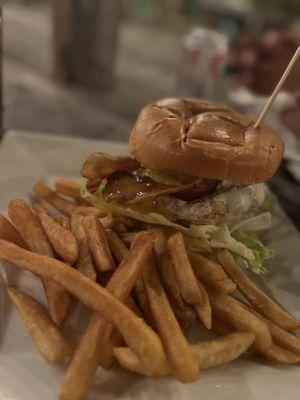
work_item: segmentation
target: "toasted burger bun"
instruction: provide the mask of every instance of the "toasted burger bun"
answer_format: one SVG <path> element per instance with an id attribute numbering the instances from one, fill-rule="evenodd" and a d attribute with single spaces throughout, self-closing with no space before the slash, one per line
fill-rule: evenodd
<path id="1" fill-rule="evenodd" d="M 142 109 L 133 128 L 129 142 L 129 150 L 136 160 L 146 167 L 162 171 L 187 173 L 195 177 L 200 177 L 221 180 L 227 179 L 240 184 L 251 184 L 266 181 L 275 173 L 281 161 L 284 149 L 282 141 L 276 133 L 269 128 L 264 126 L 253 130 L 253 120 L 222 104 L 186 98 L 171 98 L 158 101 L 147 106 Z"/>

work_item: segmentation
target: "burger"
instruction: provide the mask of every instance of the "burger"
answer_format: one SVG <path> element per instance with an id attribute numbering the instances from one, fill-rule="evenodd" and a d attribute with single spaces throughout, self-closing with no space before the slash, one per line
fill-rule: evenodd
<path id="1" fill-rule="evenodd" d="M 280 137 L 268 127 L 264 126 L 254 129 L 254 120 L 223 104 L 187 98 L 170 98 L 151 103 L 142 109 L 133 127 L 129 141 L 129 157 L 115 157 L 102 153 L 94 153 L 85 162 L 82 171 L 84 179 L 82 190 L 83 196 L 90 196 L 94 205 L 102 210 L 113 214 L 129 216 L 144 223 L 161 225 L 179 230 L 187 235 L 203 240 L 212 248 L 228 248 L 239 261 L 257 273 L 266 272 L 262 262 L 273 255 L 273 251 L 262 244 L 257 233 L 271 227 L 270 203 L 272 203 L 270 195 L 264 184 L 276 171 L 282 159 L 284 148 Z"/>

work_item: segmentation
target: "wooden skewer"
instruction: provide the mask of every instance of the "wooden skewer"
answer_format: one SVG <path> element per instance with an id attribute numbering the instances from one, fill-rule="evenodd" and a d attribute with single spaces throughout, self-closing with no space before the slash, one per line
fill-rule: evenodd
<path id="1" fill-rule="evenodd" d="M 271 107 L 281 88 L 288 76 L 298 58 L 300 54 L 300 48 L 299 46 L 292 58 L 281 78 L 269 99 L 268 100 L 265 106 L 254 125 L 254 129 L 256 129 L 263 121 L 266 115 Z"/>

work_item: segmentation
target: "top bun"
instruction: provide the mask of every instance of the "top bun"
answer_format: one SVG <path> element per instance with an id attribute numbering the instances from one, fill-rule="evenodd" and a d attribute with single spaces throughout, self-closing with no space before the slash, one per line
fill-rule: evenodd
<path id="1" fill-rule="evenodd" d="M 129 150 L 136 160 L 146 167 L 166 172 L 182 172 L 193 176 L 219 180 L 228 180 L 242 184 L 251 184 L 266 181 L 275 173 L 281 161 L 284 149 L 282 141 L 276 133 L 266 126 L 253 129 L 253 120 L 222 104 L 187 98 L 169 98 L 152 103 L 142 109 L 132 130 L 129 142 Z"/>

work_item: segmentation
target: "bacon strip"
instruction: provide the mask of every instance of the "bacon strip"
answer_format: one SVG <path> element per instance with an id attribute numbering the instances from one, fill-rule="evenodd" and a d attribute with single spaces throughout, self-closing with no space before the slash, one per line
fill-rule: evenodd
<path id="1" fill-rule="evenodd" d="M 83 166 L 81 173 L 82 176 L 90 180 L 99 179 L 104 179 L 112 174 L 117 171 L 132 172 L 140 167 L 140 164 L 135 160 L 129 157 L 120 156 L 116 157 L 104 153 L 99 152 L 93 154 L 88 157 Z"/>

